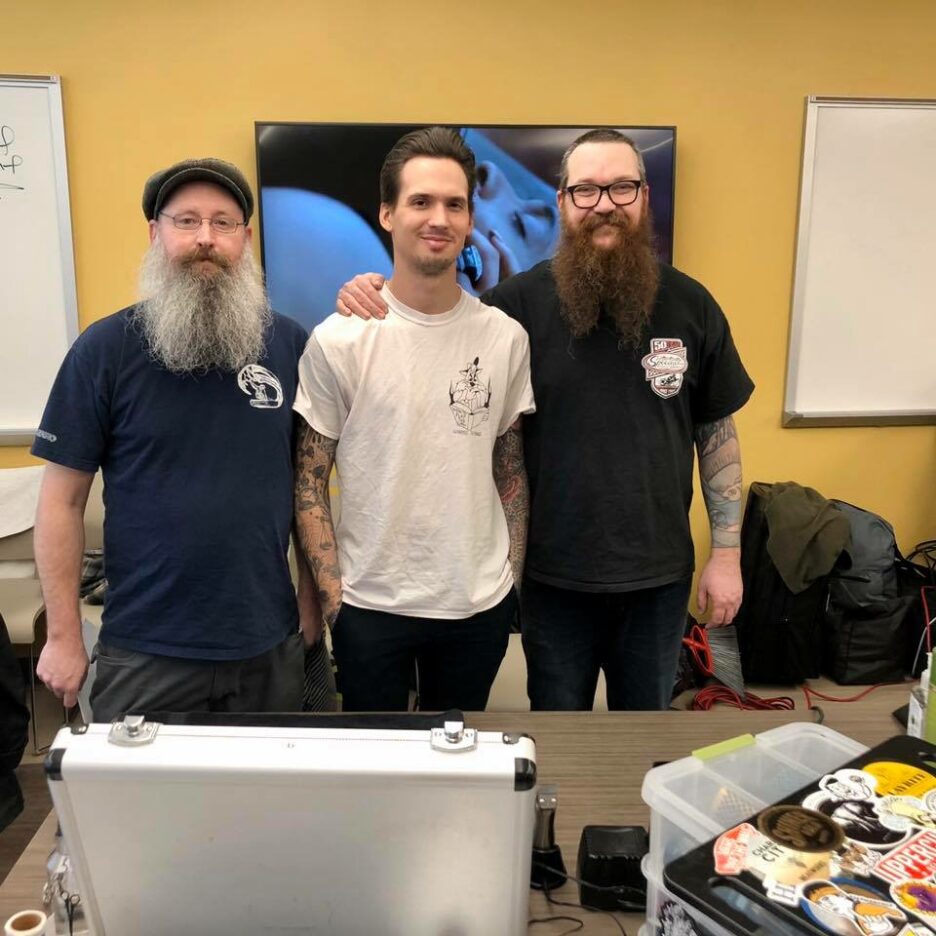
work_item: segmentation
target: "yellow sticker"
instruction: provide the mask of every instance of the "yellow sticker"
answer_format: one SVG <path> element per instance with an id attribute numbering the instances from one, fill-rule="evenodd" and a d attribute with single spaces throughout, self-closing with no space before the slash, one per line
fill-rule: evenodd
<path id="1" fill-rule="evenodd" d="M 928 772 L 913 766 L 896 762 L 877 762 L 862 766 L 864 771 L 874 776 L 877 780 L 876 794 L 880 795 L 911 796 L 920 797 L 927 792 L 936 788 L 936 778 Z"/>

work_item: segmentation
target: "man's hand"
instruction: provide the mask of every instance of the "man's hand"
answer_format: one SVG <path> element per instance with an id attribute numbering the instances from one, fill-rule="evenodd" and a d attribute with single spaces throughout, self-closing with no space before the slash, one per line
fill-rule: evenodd
<path id="1" fill-rule="evenodd" d="M 72 708 L 77 702 L 77 695 L 87 675 L 89 660 L 83 644 L 80 638 L 76 641 L 68 638 L 60 639 L 48 639 L 40 655 L 37 667 L 37 676 L 62 701 L 66 708 Z"/>
<path id="2" fill-rule="evenodd" d="M 699 579 L 697 597 L 697 604 L 701 616 L 709 612 L 708 627 L 718 627 L 731 624 L 735 617 L 741 604 L 743 589 L 740 568 L 740 548 L 714 548 L 708 561 Z"/>
<path id="3" fill-rule="evenodd" d="M 386 304 L 379 293 L 386 280 L 381 274 L 366 273 L 358 275 L 341 287 L 336 304 L 336 312 L 347 317 L 354 315 L 366 320 L 371 318 L 384 319 L 388 310 Z"/>
<path id="4" fill-rule="evenodd" d="M 474 289 L 479 295 L 496 286 L 504 279 L 522 271 L 520 263 L 508 244 L 492 229 L 487 237 L 475 228 L 469 237 L 468 243 L 476 247 L 481 255 L 482 274 L 478 281 L 472 284 Z"/>

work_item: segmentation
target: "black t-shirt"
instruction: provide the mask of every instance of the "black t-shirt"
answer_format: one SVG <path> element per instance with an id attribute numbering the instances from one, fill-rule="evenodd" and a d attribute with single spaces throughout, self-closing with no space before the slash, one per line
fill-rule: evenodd
<path id="1" fill-rule="evenodd" d="M 621 347 L 612 320 L 604 320 L 585 338 L 573 339 L 562 317 L 549 260 L 496 286 L 481 298 L 523 323 L 530 337 L 532 378 L 538 412 L 524 419 L 525 456 L 531 491 L 531 515 L 526 571 L 530 578 L 560 587 L 585 591 L 625 591 L 667 584 L 691 575 L 695 563 L 688 516 L 692 495 L 695 426 L 730 416 L 746 402 L 754 387 L 739 358 L 724 314 L 704 286 L 668 265 L 662 265 L 659 293 L 639 350 Z"/>

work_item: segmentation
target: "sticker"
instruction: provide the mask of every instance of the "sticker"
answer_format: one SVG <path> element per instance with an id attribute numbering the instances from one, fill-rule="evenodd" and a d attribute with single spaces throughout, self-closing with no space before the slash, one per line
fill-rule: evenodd
<path id="1" fill-rule="evenodd" d="M 936 831 L 936 818 L 927 809 L 923 799 L 907 796 L 885 796 L 877 801 L 874 805 L 874 809 L 880 820 L 881 824 L 890 829 L 897 831 L 906 831 L 913 828 Z"/>
<path id="2" fill-rule="evenodd" d="M 713 850 L 713 854 L 716 873 L 723 875 L 738 875 L 746 866 L 751 844 L 758 835 L 757 830 L 748 823 L 744 823 L 725 832 L 716 840 Z"/>
<path id="3" fill-rule="evenodd" d="M 794 851 L 805 852 L 829 852 L 839 847 L 843 842 L 843 831 L 826 815 L 813 809 L 792 805 L 779 805 L 764 810 L 757 818 L 758 829 L 774 842 Z"/>
<path id="4" fill-rule="evenodd" d="M 893 898 L 898 904 L 926 920 L 936 921 L 936 884 L 930 881 L 912 881 L 908 880 L 892 885 L 890 891 Z"/>
<path id="5" fill-rule="evenodd" d="M 799 907 L 799 890 L 795 885 L 787 884 L 782 884 L 773 880 L 765 879 L 763 883 L 767 897 L 776 902 L 794 908 Z"/>
<path id="6" fill-rule="evenodd" d="M 878 891 L 860 882 L 846 878 L 836 878 L 831 880 L 815 881 L 802 886 L 801 906 L 807 915 L 826 930 L 838 936 L 898 936 L 908 921 L 905 913 Z"/>
<path id="7" fill-rule="evenodd" d="M 853 769 L 843 769 L 837 771 L 833 774 L 824 776 L 818 783 L 819 788 L 826 793 L 829 798 L 840 800 L 870 800 L 874 798 L 878 779 L 873 775 L 865 771 Z"/>
<path id="8" fill-rule="evenodd" d="M 863 771 L 869 773 L 877 779 L 877 793 L 882 796 L 889 795 L 901 795 L 922 797 L 925 793 L 936 789 L 936 777 L 925 771 L 907 764 L 892 762 L 876 762 L 864 766 Z"/>
<path id="9" fill-rule="evenodd" d="M 832 855 L 830 862 L 833 877 L 846 876 L 844 877 L 857 876 L 868 877 L 873 871 L 881 859 L 881 853 L 873 850 L 867 846 L 856 842 L 846 841 L 845 845 Z"/>
<path id="10" fill-rule="evenodd" d="M 803 806 L 808 810 L 814 810 L 832 819 L 850 841 L 857 842 L 879 850 L 889 850 L 910 837 L 909 831 L 898 831 L 884 827 L 872 803 L 864 800 L 850 800 L 840 801 L 828 797 L 822 791 L 808 795 L 803 801 Z"/>
<path id="11" fill-rule="evenodd" d="M 700 932 L 692 919 L 679 904 L 667 901 L 661 906 L 659 922 L 661 936 L 700 936 Z"/>
<path id="12" fill-rule="evenodd" d="M 916 880 L 930 879 L 936 871 L 936 832 L 925 831 L 918 834 L 880 859 L 873 869 L 873 874 L 890 884 L 896 884 L 909 879 Z"/>

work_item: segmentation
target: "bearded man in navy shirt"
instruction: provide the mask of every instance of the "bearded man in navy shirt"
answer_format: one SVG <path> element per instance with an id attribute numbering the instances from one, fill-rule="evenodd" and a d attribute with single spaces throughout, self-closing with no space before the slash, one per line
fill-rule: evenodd
<path id="1" fill-rule="evenodd" d="M 253 195 L 240 170 L 220 159 L 184 160 L 153 175 L 145 185 L 142 201 L 151 243 L 141 271 L 141 302 L 90 325 L 70 349 L 54 385 L 32 452 L 48 461 L 37 510 L 35 551 L 48 617 L 48 638 L 40 658 L 37 674 L 66 705 L 74 705 L 89 662 L 82 641 L 78 594 L 84 510 L 94 473 L 101 468 L 104 480 L 106 578 L 109 584 L 96 656 L 97 673 L 90 697 L 95 721 L 108 721 L 127 711 L 286 711 L 300 708 L 303 676 L 303 635 L 310 646 L 321 638 L 321 624 L 306 568 L 300 560 L 299 601 L 291 583 L 287 555 L 292 519 L 292 407 L 306 334 L 300 325 L 271 311 L 251 247 Z"/>

